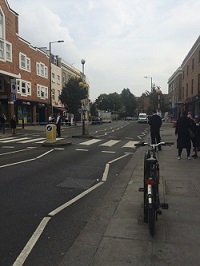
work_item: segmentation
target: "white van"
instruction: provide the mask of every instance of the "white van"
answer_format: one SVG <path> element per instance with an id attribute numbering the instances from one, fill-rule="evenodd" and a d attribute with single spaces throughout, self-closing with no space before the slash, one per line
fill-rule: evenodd
<path id="1" fill-rule="evenodd" d="M 139 113 L 138 119 L 138 123 L 148 123 L 148 115 L 145 113 Z"/>

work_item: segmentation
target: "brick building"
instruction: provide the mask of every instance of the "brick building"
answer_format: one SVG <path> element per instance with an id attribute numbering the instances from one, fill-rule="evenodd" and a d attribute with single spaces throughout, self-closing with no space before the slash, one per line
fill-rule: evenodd
<path id="1" fill-rule="evenodd" d="M 49 97 L 49 79 L 48 75 L 49 71 L 49 56 L 43 51 L 33 46 L 28 42 L 19 36 L 18 18 L 18 14 L 12 10 L 6 0 L 0 0 L 0 112 L 6 114 L 8 123 L 11 116 L 15 113 L 18 123 L 41 123 L 47 120 L 48 109 L 50 104 Z"/>
<path id="2" fill-rule="evenodd" d="M 193 116 L 200 115 L 200 35 L 186 56 L 181 65 L 169 79 L 168 82 L 168 92 L 171 99 L 172 108 L 179 110 L 175 114 L 174 112 L 175 117 L 179 115 L 183 110 L 192 111 Z"/>

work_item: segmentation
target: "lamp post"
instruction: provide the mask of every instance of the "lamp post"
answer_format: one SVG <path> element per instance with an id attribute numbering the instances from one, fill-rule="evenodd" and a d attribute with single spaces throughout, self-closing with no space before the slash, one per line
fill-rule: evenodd
<path id="1" fill-rule="evenodd" d="M 81 82 L 80 81 L 79 86 L 87 89 L 87 95 L 85 99 L 84 98 L 84 102 L 82 110 L 82 134 L 85 135 L 89 135 L 89 113 L 88 109 L 89 99 L 89 88 L 85 81 L 84 67 L 85 61 L 86 63 L 85 59 L 83 59 L 81 60 L 82 68 L 82 72 L 83 76 L 82 78 L 83 82 Z"/>
<path id="2" fill-rule="evenodd" d="M 144 76 L 144 78 L 150 78 L 151 82 L 151 93 L 153 89 L 152 86 L 153 88 L 152 77 Z"/>
<path id="3" fill-rule="evenodd" d="M 52 72 L 51 63 L 51 44 L 54 43 L 61 43 L 65 41 L 63 40 L 57 40 L 59 41 L 55 41 L 49 42 L 49 69 L 50 85 L 50 102 L 51 112 L 53 115 L 53 106 L 52 91 L 52 75 L 51 70 Z"/>
<path id="4" fill-rule="evenodd" d="M 158 109 L 158 114 L 159 112 L 161 116 L 160 104 L 161 94 L 162 92 L 159 86 L 158 85 L 156 91 L 158 98 L 158 107 L 157 105 Z"/>

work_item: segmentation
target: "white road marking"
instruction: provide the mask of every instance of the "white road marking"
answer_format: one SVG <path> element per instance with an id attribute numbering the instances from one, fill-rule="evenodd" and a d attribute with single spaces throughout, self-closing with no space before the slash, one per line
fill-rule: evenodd
<path id="1" fill-rule="evenodd" d="M 25 141 L 19 141 L 21 142 L 20 143 L 24 144 L 23 143 L 35 142 L 41 140 L 45 140 L 45 138 L 40 138 L 42 137 L 34 139 L 23 140 Z M 18 143 L 19 143 L 19 142 L 18 142 Z"/>
<path id="2" fill-rule="evenodd" d="M 17 258 L 13 265 L 14 266 L 22 266 L 24 263 L 26 259 L 30 253 L 32 249 L 36 243 L 40 236 L 43 232 L 47 224 L 51 218 L 52 217 L 45 217 L 40 223 L 39 225 L 32 236 L 29 240 L 24 248 L 20 254 Z"/>
<path id="3" fill-rule="evenodd" d="M 127 143 L 123 146 L 121 147 L 124 148 L 135 148 L 135 146 L 134 145 L 140 142 L 138 141 L 128 141 L 128 143 Z"/>
<path id="4" fill-rule="evenodd" d="M 36 147 L 34 147 L 30 148 L 32 147 L 27 147 L 27 148 L 19 150 L 9 152 L 1 153 L 0 156 L 6 155 L 7 154 L 11 154 L 18 153 L 23 151 L 27 151 L 28 149 L 32 149 Z"/>
<path id="5" fill-rule="evenodd" d="M 78 143 L 81 145 L 87 145 L 88 146 L 96 143 L 102 140 L 100 139 L 92 139 L 84 142 Z"/>
<path id="6" fill-rule="evenodd" d="M 128 154 L 125 155 L 120 157 L 119 157 L 114 160 L 111 161 L 106 164 L 102 178 L 102 181 L 93 186 L 80 194 L 71 200 L 62 205 L 54 210 L 48 214 L 48 217 L 44 217 L 43 219 L 35 231 L 32 236 L 29 240 L 24 248 L 17 258 L 13 265 L 14 266 L 22 266 L 29 255 L 31 251 L 35 245 L 37 241 L 41 235 L 50 219 L 60 212 L 64 210 L 66 208 L 82 198 L 89 193 L 105 183 L 106 182 L 109 170 L 110 164 L 127 156 Z"/>
<path id="7" fill-rule="evenodd" d="M 87 149 L 75 149 L 78 151 L 90 151 Z"/>
<path id="8" fill-rule="evenodd" d="M 6 143 L 20 141 L 21 140 L 30 139 L 26 137 L 23 138 L 11 138 L 13 139 L 10 138 L 5 140 L 4 138 L 4 140 L 0 140 L 2 143 Z"/>
<path id="9" fill-rule="evenodd" d="M 108 141 L 104 143 L 99 145 L 100 146 L 112 147 L 113 146 L 119 142 L 119 140 L 111 140 L 109 141 Z"/>
<path id="10" fill-rule="evenodd" d="M 108 153 L 113 154 L 117 152 L 113 151 L 100 151 L 103 153 Z"/>
<path id="11" fill-rule="evenodd" d="M 2 148 L 9 149 L 13 149 L 15 147 L 13 146 L 2 146 Z"/>

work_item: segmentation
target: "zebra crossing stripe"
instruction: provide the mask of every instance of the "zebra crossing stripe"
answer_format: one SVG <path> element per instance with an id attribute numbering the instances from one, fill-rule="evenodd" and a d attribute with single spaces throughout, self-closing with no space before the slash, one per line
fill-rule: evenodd
<path id="1" fill-rule="evenodd" d="M 2 144 L 3 143 L 15 142 L 23 140 L 26 140 L 30 138 L 25 137 L 23 138 L 14 138 L 10 139 L 10 138 L 2 141 L 1 139 Z"/>
<path id="2" fill-rule="evenodd" d="M 102 140 L 100 139 L 94 139 L 86 141 L 78 144 L 83 145 L 87 145 L 88 146 L 96 143 Z"/>
<path id="3" fill-rule="evenodd" d="M 135 148 L 135 146 L 134 145 L 140 142 L 138 141 L 128 141 L 128 143 L 127 143 L 123 146 L 121 147 L 124 148 Z"/>
<path id="4" fill-rule="evenodd" d="M 108 141 L 98 146 L 102 146 L 111 147 L 118 143 L 120 141 L 118 140 L 112 140 Z"/>
<path id="5" fill-rule="evenodd" d="M 30 139 L 26 140 L 22 141 L 24 140 L 20 141 L 20 143 L 24 144 L 25 143 L 34 142 L 38 141 L 45 140 L 45 138 L 38 138 L 34 139 Z M 18 143 L 19 143 L 19 142 L 18 141 Z"/>

